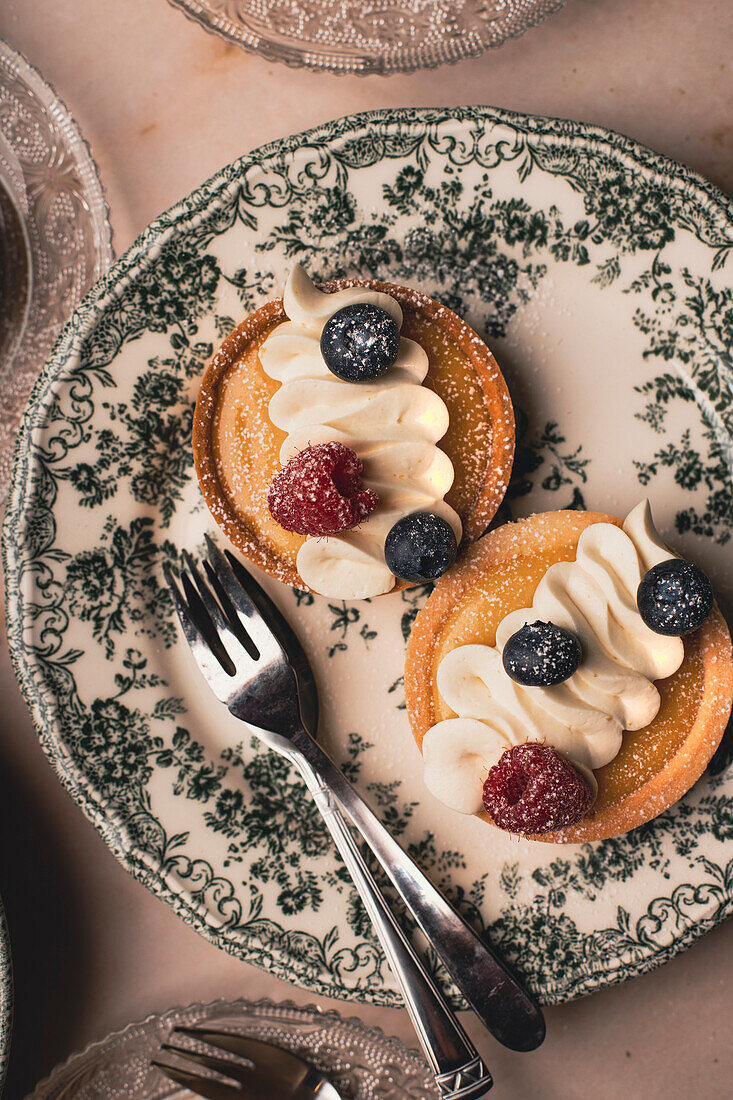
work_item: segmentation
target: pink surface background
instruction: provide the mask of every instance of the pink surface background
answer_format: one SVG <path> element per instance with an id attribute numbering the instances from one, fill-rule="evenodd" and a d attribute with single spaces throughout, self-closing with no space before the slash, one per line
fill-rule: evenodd
<path id="1" fill-rule="evenodd" d="M 116 252 L 120 254 L 149 221 L 228 161 L 266 141 L 345 113 L 382 106 L 483 103 L 604 124 L 689 164 L 731 194 L 733 190 L 733 4 L 724 0 L 574 0 L 539 28 L 476 60 L 402 77 L 332 77 L 276 66 L 211 37 L 160 0 L 1 0 L 0 35 L 39 68 L 71 108 L 92 148 L 109 200 Z M 0 889 L 9 922 L 15 965 L 16 1019 L 6 1097 L 16 1100 L 70 1052 L 137 1018 L 181 1002 L 239 996 L 284 999 L 335 1006 L 415 1045 L 406 1012 L 319 1000 L 231 958 L 203 941 L 121 869 L 54 777 L 38 745 L 12 675 L 4 639 L 0 655 L 0 838 Z M 733 1045 L 730 1040 L 732 927 L 729 922 L 663 969 L 628 984 L 547 1012 L 548 1040 L 537 1053 L 522 1056 L 505 1051 L 466 1022 L 495 1076 L 497 1100 L 666 1097 L 714 1099 L 733 1096 Z"/>

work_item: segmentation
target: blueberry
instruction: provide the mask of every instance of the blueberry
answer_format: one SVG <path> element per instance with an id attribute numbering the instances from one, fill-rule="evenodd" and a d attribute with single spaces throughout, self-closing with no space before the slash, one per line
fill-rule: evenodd
<path id="1" fill-rule="evenodd" d="M 349 382 L 369 382 L 383 375 L 394 365 L 399 349 L 399 331 L 393 318 L 388 312 L 374 305 L 366 303 L 354 303 L 339 310 L 330 317 L 323 328 L 320 345 L 322 356 L 329 370 L 338 377 Z"/>
<path id="2" fill-rule="evenodd" d="M 443 574 L 454 562 L 457 550 L 456 538 L 452 528 L 446 521 L 436 514 L 427 512 L 417 512 L 408 515 L 397 521 L 388 533 L 385 543 L 385 559 L 389 568 L 396 577 L 411 582 L 423 582 L 435 579 Z"/>
<path id="3" fill-rule="evenodd" d="M 569 631 L 550 622 L 537 621 L 523 626 L 509 638 L 504 647 L 502 657 L 504 669 L 512 680 L 525 686 L 552 686 L 565 681 L 576 671 L 582 661 L 582 649 L 576 636 Z"/>
<path id="4" fill-rule="evenodd" d="M 637 590 L 637 605 L 642 619 L 651 630 L 659 634 L 669 636 L 682 636 L 698 628 L 709 616 L 713 602 L 713 591 L 709 578 L 696 564 L 675 557 L 657 564 L 645 574 Z"/>

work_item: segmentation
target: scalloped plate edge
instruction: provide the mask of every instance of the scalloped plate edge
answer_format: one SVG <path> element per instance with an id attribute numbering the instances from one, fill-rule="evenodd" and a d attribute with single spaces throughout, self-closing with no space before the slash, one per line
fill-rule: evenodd
<path id="1" fill-rule="evenodd" d="M 76 353 L 82 335 L 90 331 L 121 283 L 133 273 L 136 265 L 185 219 L 192 220 L 227 186 L 235 186 L 244 170 L 317 141 L 334 141 L 359 131 L 368 132 L 375 124 L 424 127 L 438 120 L 476 120 L 508 125 L 526 133 L 549 134 L 566 143 L 609 145 L 634 164 L 682 190 L 694 190 L 733 222 L 733 203 L 718 188 L 692 170 L 623 135 L 600 126 L 551 117 L 535 116 L 487 106 L 450 108 L 409 108 L 379 109 L 346 116 L 266 144 L 228 164 L 150 223 L 107 273 L 89 290 L 62 332 L 31 394 L 16 443 L 12 482 L 2 534 L 2 555 L 6 581 L 6 608 L 9 646 L 13 667 L 43 749 L 65 789 L 80 806 L 117 859 L 130 874 L 168 904 L 185 921 L 216 946 L 285 980 L 298 980 L 315 993 L 390 1007 L 402 1004 L 398 993 L 384 989 L 381 998 L 372 991 L 346 989 L 322 982 L 300 968 L 297 959 L 290 958 L 287 965 L 271 958 L 263 961 L 261 949 L 223 941 L 221 933 L 202 917 L 200 908 L 186 892 L 173 891 L 168 883 L 125 843 L 124 834 L 84 781 L 80 780 L 63 749 L 46 730 L 54 728 L 53 706 L 47 708 L 34 687 L 32 665 L 24 651 L 22 622 L 20 617 L 22 546 L 15 542 L 13 528 L 21 519 L 32 488 L 30 473 L 33 429 L 43 424 L 43 416 L 56 382 L 63 380 L 65 366 Z M 733 912 L 733 896 L 710 917 L 700 919 L 670 944 L 658 946 L 643 958 L 614 965 L 589 966 L 569 982 L 548 981 L 538 993 L 544 1004 L 560 1003 L 650 971 L 681 952 Z"/>

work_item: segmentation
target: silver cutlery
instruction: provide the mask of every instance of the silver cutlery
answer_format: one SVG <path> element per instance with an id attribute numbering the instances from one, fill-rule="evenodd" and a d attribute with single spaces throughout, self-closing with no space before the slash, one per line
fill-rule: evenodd
<path id="1" fill-rule="evenodd" d="M 493 1081 L 483 1063 L 395 918 L 374 879 L 337 805 L 314 779 L 310 769 L 303 770 L 299 756 L 284 752 L 301 770 L 371 918 L 391 966 L 401 986 L 404 1000 L 434 1074 L 441 1096 L 449 1100 L 477 1100 L 491 1089 Z M 230 564 L 213 543 L 209 542 L 209 560 L 203 564 L 218 601 L 188 553 L 183 555 L 182 582 L 187 599 L 186 603 L 169 571 L 166 576 L 182 626 L 199 664 L 210 683 L 213 674 L 219 687 L 213 689 L 220 698 L 228 685 L 221 682 L 222 668 L 213 656 L 225 630 L 242 626 L 236 609 L 243 606 L 259 619 L 261 611 L 268 616 L 259 623 L 263 633 L 254 634 L 260 644 L 260 660 L 271 658 L 279 665 L 287 646 L 293 666 L 298 669 L 299 702 L 304 723 L 315 732 L 318 718 L 317 691 L 310 664 L 292 629 L 266 594 L 232 557 Z M 252 634 L 248 631 L 250 644 L 247 660 L 252 663 Z M 245 639 L 241 633 L 237 642 L 242 646 Z M 230 638 L 227 647 L 234 649 Z M 253 727 L 259 735 L 263 730 Z"/>
<path id="2" fill-rule="evenodd" d="M 185 1068 L 155 1060 L 150 1063 L 173 1082 L 208 1100 L 336 1100 L 341 1100 L 340 1094 L 316 1067 L 293 1053 L 262 1041 L 227 1032 L 207 1028 L 174 1028 L 173 1035 L 184 1035 L 197 1041 L 196 1049 L 168 1042 L 161 1045 L 162 1051 L 173 1054 L 185 1064 Z M 229 1083 L 197 1071 L 199 1066 L 229 1079 Z M 232 1054 L 245 1061 L 220 1056 L 207 1048 Z"/>
<path id="3" fill-rule="evenodd" d="M 492 1079 L 386 904 L 340 812 L 339 803 L 374 852 L 427 938 L 477 1015 L 501 1042 L 516 1050 L 532 1050 L 544 1039 L 544 1021 L 539 1010 L 505 966 L 453 908 L 394 840 L 313 738 L 318 713 L 315 682 L 304 651 L 275 605 L 239 562 L 207 538 L 206 580 L 189 554 L 182 554 L 181 591 L 167 566 L 166 577 L 185 637 L 214 693 L 269 746 L 297 765 L 354 879 L 402 989 L 407 1007 L 434 1070 L 442 1097 L 482 1097 L 491 1086 Z"/>

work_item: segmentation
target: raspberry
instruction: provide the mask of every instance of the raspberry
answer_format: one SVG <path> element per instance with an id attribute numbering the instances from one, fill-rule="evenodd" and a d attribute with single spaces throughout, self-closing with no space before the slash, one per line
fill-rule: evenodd
<path id="1" fill-rule="evenodd" d="M 268 507 L 274 519 L 286 530 L 303 535 L 328 536 L 353 528 L 366 518 L 378 505 L 379 497 L 373 490 L 364 488 L 361 481 L 362 463 L 354 452 L 339 442 L 334 441 L 309 447 L 295 455 L 272 481 L 268 494 Z"/>
<path id="2" fill-rule="evenodd" d="M 491 768 L 483 788 L 483 805 L 495 824 L 502 829 L 519 834 L 537 834 L 555 830 L 575 823 L 585 816 L 591 804 L 591 791 L 584 777 L 558 752 L 547 744 L 527 742 L 506 750 L 496 765 Z"/>

